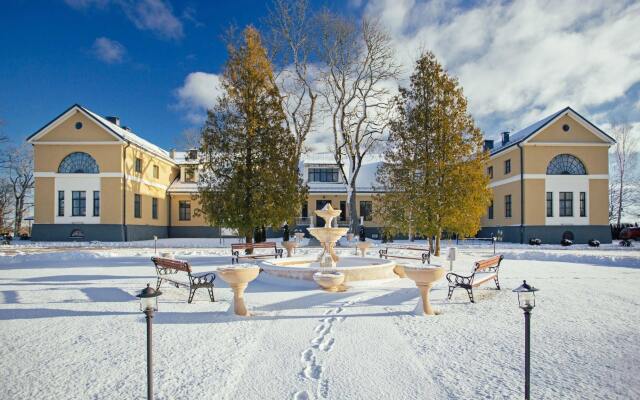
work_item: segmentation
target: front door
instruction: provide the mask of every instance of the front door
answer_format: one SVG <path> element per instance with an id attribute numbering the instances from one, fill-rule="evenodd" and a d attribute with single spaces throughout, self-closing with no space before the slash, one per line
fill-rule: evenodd
<path id="1" fill-rule="evenodd" d="M 324 200 L 316 200 L 316 210 L 322 209 L 326 204 L 331 204 L 331 200 L 326 200 L 322 199 Z M 325 225 L 325 220 L 320 217 L 316 216 L 315 219 L 315 226 L 318 227 L 324 227 Z"/>

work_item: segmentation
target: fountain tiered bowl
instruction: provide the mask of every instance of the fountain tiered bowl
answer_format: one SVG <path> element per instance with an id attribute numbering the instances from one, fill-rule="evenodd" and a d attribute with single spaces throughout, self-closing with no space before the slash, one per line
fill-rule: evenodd
<path id="1" fill-rule="evenodd" d="M 319 279 L 326 278 L 325 281 L 330 281 L 333 275 L 344 275 L 343 283 L 366 280 L 389 279 L 398 278 L 394 272 L 395 262 L 378 258 L 350 256 L 339 257 L 335 252 L 335 243 L 348 232 L 348 228 L 330 226 L 334 218 L 340 215 L 341 210 L 334 210 L 328 203 L 323 209 L 315 211 L 316 215 L 325 220 L 325 227 L 313 227 L 308 229 L 310 234 L 314 236 L 321 244 L 323 251 L 319 256 L 294 257 L 290 258 L 261 261 L 260 266 L 264 272 L 279 277 L 302 280 L 317 281 L 324 289 L 328 288 Z"/>

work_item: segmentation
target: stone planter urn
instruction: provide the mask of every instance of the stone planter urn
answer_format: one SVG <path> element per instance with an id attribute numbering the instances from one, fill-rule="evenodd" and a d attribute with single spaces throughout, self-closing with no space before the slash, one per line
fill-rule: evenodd
<path id="1" fill-rule="evenodd" d="M 424 314 L 429 315 L 436 315 L 429 301 L 429 292 L 433 285 L 445 275 L 445 269 L 438 266 L 425 266 L 423 267 L 404 265 L 404 271 L 408 277 L 414 281 L 420 292 L 421 298 L 421 307 Z"/>
<path id="2" fill-rule="evenodd" d="M 313 278 L 316 283 L 325 290 L 329 292 L 335 292 L 341 290 L 341 286 L 344 281 L 345 277 L 343 273 L 335 271 L 336 272 L 318 272 L 314 273 Z"/>
<path id="3" fill-rule="evenodd" d="M 249 282 L 250 282 L 257 278 L 260 270 L 257 266 L 250 264 L 239 264 L 237 265 L 219 268 L 216 272 L 221 279 L 228 283 L 234 292 L 233 304 L 234 314 L 241 316 L 250 316 L 244 301 L 244 292 Z"/>
<path id="4" fill-rule="evenodd" d="M 370 242 L 362 241 L 358 241 L 356 244 L 356 256 L 358 249 L 361 253 L 361 257 L 365 257 L 367 250 L 371 247 L 372 243 Z"/>
<path id="5" fill-rule="evenodd" d="M 400 278 L 406 278 L 407 276 L 404 269 L 404 265 L 398 264 L 396 264 L 393 271 Z"/>
<path id="6" fill-rule="evenodd" d="M 346 237 L 348 242 L 354 241 L 353 240 L 355 235 L 352 233 L 347 233 Z"/>
<path id="7" fill-rule="evenodd" d="M 287 257 L 291 257 L 295 252 L 295 248 L 299 247 L 297 242 L 289 241 L 284 241 L 283 240 L 282 245 L 287 251 Z"/>

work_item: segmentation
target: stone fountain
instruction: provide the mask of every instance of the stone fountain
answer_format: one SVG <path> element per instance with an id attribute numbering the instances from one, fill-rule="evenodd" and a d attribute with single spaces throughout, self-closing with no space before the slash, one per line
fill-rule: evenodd
<path id="1" fill-rule="evenodd" d="M 334 248 L 337 241 L 348 232 L 348 228 L 332 227 L 333 219 L 341 214 L 341 210 L 336 210 L 332 208 L 331 204 L 328 204 L 320 210 L 315 210 L 315 214 L 320 217 L 325 221 L 325 227 L 318 227 L 308 228 L 310 234 L 316 238 L 320 243 L 323 251 L 317 261 L 320 262 L 321 268 L 331 269 L 335 268 L 339 258 L 335 252 Z"/>
<path id="2" fill-rule="evenodd" d="M 397 265 L 394 261 L 371 257 L 338 256 L 335 251 L 335 246 L 338 240 L 347 233 L 348 227 L 332 227 L 333 220 L 342 213 L 332 208 L 328 203 L 324 208 L 315 211 L 316 215 L 325 221 L 325 226 L 308 228 L 309 233 L 320 242 L 322 249 L 320 256 L 305 256 L 261 261 L 260 266 L 266 274 L 284 278 L 314 281 L 319 285 L 329 291 L 345 290 L 343 283 L 355 281 L 391 279 L 397 278 L 393 268 Z"/>

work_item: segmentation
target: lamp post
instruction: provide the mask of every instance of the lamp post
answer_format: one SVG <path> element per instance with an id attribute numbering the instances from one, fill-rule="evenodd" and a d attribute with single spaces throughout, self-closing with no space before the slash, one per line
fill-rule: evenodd
<path id="1" fill-rule="evenodd" d="M 518 300 L 520 308 L 524 311 L 525 321 L 525 400 L 530 400 L 530 325 L 531 313 L 535 305 L 535 292 L 539 290 L 530 285 L 524 280 L 522 285 L 512 291 L 518 294 Z"/>
<path id="2" fill-rule="evenodd" d="M 157 254 L 157 243 L 158 237 L 155 235 L 153 236 L 154 240 L 154 255 Z"/>
<path id="3" fill-rule="evenodd" d="M 153 366 L 152 357 L 152 320 L 154 311 L 158 311 L 158 304 L 157 297 L 162 294 L 159 290 L 152 289 L 148 283 L 147 287 L 140 292 L 137 296 L 140 300 L 140 310 L 146 315 L 147 335 L 147 391 L 149 400 L 153 399 L 153 381 L 152 370 Z"/>

